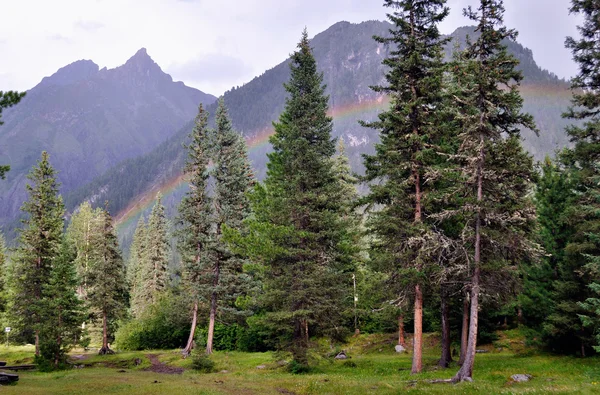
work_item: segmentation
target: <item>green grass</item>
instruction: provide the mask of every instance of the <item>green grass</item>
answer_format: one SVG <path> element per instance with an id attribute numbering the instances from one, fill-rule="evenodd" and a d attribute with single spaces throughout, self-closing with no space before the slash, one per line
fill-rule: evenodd
<path id="1" fill-rule="evenodd" d="M 418 375 L 410 375 L 411 356 L 394 354 L 392 336 L 383 335 L 361 336 L 343 347 L 351 357 L 351 363 L 322 358 L 312 373 L 301 375 L 290 374 L 276 362 L 276 356 L 272 353 L 217 352 L 213 357 L 219 373 L 203 374 L 191 370 L 191 359 L 182 359 L 177 350 L 165 351 L 124 352 L 108 356 L 98 356 L 90 353 L 88 359 L 76 362 L 84 368 L 52 373 L 21 372 L 19 384 L 0 388 L 2 394 L 213 394 L 366 394 L 370 393 L 393 394 L 404 392 L 440 394 L 454 393 L 467 394 L 473 393 L 498 394 L 527 393 L 600 393 L 600 358 L 583 359 L 515 352 L 512 345 L 523 346 L 513 333 L 503 338 L 503 351 L 492 345 L 488 347 L 489 353 L 477 355 L 473 383 L 449 384 L 432 384 L 427 380 L 449 378 L 459 369 L 454 363 L 449 369 L 438 369 L 435 336 L 427 337 L 424 361 L 425 371 Z M 168 365 L 186 368 L 182 375 L 162 374 L 144 370 L 151 365 L 145 355 L 151 353 L 160 355 L 160 361 Z M 25 361 L 32 356 L 32 347 L 0 347 L 0 359 L 10 362 Z M 510 376 L 517 373 L 531 374 L 533 378 L 529 383 L 511 383 Z M 135 358 L 143 360 L 141 365 L 135 366 Z M 328 348 L 325 344 L 320 344 L 321 353 Z M 266 369 L 256 369 L 260 365 L 266 365 Z"/>

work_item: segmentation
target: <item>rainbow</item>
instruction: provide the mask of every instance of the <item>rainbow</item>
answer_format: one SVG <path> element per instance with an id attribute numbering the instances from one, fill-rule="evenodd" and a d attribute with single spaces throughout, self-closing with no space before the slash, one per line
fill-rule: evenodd
<path id="1" fill-rule="evenodd" d="M 136 219 L 153 204 L 159 191 L 165 197 L 177 190 L 186 186 L 189 181 L 184 173 L 170 179 L 159 185 L 155 185 L 132 201 L 129 205 L 115 216 L 115 220 L 118 231 L 131 227 Z M 363 113 L 385 108 L 389 103 L 389 98 L 382 96 L 376 97 L 378 98 L 337 106 L 333 106 L 328 113 L 334 120 L 334 122 L 352 118 L 360 119 L 357 117 Z M 267 149 L 269 145 L 269 138 L 274 132 L 273 126 L 269 126 L 255 132 L 250 135 L 247 139 L 248 150 L 249 154 L 254 152 L 258 153 Z"/>

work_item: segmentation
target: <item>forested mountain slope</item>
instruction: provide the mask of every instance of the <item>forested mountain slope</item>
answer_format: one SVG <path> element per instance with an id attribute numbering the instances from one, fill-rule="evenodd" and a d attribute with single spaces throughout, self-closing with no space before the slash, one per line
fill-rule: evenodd
<path id="1" fill-rule="evenodd" d="M 45 77 L 37 86 L 30 90 L 20 104 L 6 111 L 3 115 L 4 124 L 0 129 L 0 163 L 11 165 L 11 170 L 0 186 L 0 223 L 5 224 L 14 222 L 25 196 L 25 176 L 40 157 L 41 151 L 49 151 L 51 164 L 58 170 L 63 194 L 90 181 L 125 159 L 139 156 L 147 153 L 171 136 L 193 117 L 200 102 L 210 104 L 217 98 L 185 85 L 181 82 L 176 82 L 158 66 L 142 48 L 123 65 L 114 69 L 101 69 L 90 60 L 80 60 L 62 68 L 50 77 Z"/>

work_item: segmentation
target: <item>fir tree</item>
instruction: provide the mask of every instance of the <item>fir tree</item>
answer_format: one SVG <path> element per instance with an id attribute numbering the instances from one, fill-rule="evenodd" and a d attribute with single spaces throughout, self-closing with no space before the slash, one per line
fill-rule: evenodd
<path id="1" fill-rule="evenodd" d="M 156 303 L 158 297 L 164 291 L 168 284 L 169 278 L 167 269 L 170 255 L 170 246 L 167 233 L 167 220 L 165 214 L 165 209 L 161 201 L 163 197 L 159 194 L 155 205 L 150 215 L 145 233 L 145 242 L 144 251 L 139 269 L 139 284 L 138 291 L 136 295 L 136 307 L 139 315 L 150 305 Z"/>
<path id="2" fill-rule="evenodd" d="M 333 156 L 335 152 L 335 142 L 331 137 L 332 119 L 327 116 L 328 98 L 324 93 L 323 76 L 319 72 L 305 30 L 297 49 L 292 56 L 290 81 L 284 85 L 288 95 L 284 111 L 274 125 L 275 133 L 270 140 L 274 150 L 269 156 L 267 177 L 263 185 L 257 186 L 251 195 L 253 218 L 248 222 L 249 234 L 243 241 L 246 254 L 264 266 L 264 287 L 261 299 L 266 312 L 263 321 L 276 335 L 279 348 L 292 353 L 294 371 L 304 370 L 308 365 L 309 330 L 313 329 L 325 333 L 339 327 L 341 318 L 339 306 L 344 294 L 350 294 L 351 274 L 341 275 L 350 268 L 344 266 L 343 251 L 340 247 L 344 236 L 340 185 L 333 170 Z"/>
<path id="3" fill-rule="evenodd" d="M 105 354 L 114 352 L 109 348 L 109 339 L 116 322 L 120 318 L 124 316 L 128 297 L 127 293 L 125 268 L 112 222 L 112 218 L 106 208 L 102 212 L 102 222 L 101 231 L 92 247 L 93 255 L 93 265 L 89 273 L 88 303 L 93 313 L 99 315 L 102 321 L 102 346 L 98 354 Z"/>
<path id="4" fill-rule="evenodd" d="M 581 126 L 573 125 L 567 128 L 567 132 L 573 145 L 573 149 L 568 149 L 563 155 L 563 162 L 570 168 L 575 186 L 576 199 L 572 208 L 571 216 L 574 226 L 574 234 L 566 248 L 566 271 L 578 272 L 583 277 L 575 276 L 564 282 L 558 291 L 563 293 L 562 303 L 566 304 L 560 318 L 572 323 L 574 314 L 586 314 L 575 298 L 582 302 L 590 297 L 584 307 L 593 305 L 592 292 L 581 285 L 593 284 L 600 279 L 600 196 L 600 50 L 597 44 L 600 31 L 600 5 L 597 1 L 583 0 L 572 0 L 570 12 L 583 16 L 583 23 L 579 27 L 580 39 L 569 37 L 566 41 L 566 47 L 572 50 L 574 60 L 579 66 L 579 72 L 571 83 L 573 91 L 572 107 L 563 115 L 567 118 L 584 122 Z M 590 333 L 583 328 L 579 328 L 580 352 L 584 357 L 586 345 L 589 341 Z M 592 291 L 597 291 L 598 285 L 591 285 Z M 586 323 L 591 323 L 587 318 Z"/>
<path id="5" fill-rule="evenodd" d="M 223 99 L 218 104 L 216 115 L 216 127 L 214 141 L 214 168 L 212 172 L 215 180 L 215 195 L 213 200 L 215 217 L 214 256 L 211 267 L 207 268 L 210 275 L 203 287 L 206 299 L 210 301 L 210 312 L 206 353 L 211 355 L 213 348 L 214 326 L 219 303 L 221 310 L 227 310 L 241 293 L 243 280 L 242 269 L 243 260 L 229 249 L 222 236 L 222 227 L 239 231 L 242 227 L 243 220 L 249 215 L 250 209 L 247 195 L 254 183 L 252 170 L 248 160 L 246 144 L 242 136 L 233 129 Z"/>
<path id="6" fill-rule="evenodd" d="M 44 316 L 40 338 L 40 356 L 37 360 L 43 369 L 50 365 L 55 369 L 66 366 L 68 350 L 78 341 L 82 331 L 81 324 L 84 319 L 83 303 L 77 296 L 76 292 L 78 285 L 78 281 L 75 268 L 75 251 L 65 238 L 61 246 L 60 254 L 53 262 L 50 276 L 43 289 L 44 295 L 43 304 Z"/>
<path id="7" fill-rule="evenodd" d="M 73 215 L 67 230 L 67 238 L 76 250 L 75 265 L 79 281 L 78 290 L 78 295 L 84 300 L 86 299 L 88 284 L 89 271 L 92 264 L 92 248 L 94 244 L 94 238 L 98 236 L 101 232 L 102 221 L 102 213 L 101 209 L 92 209 L 90 202 L 83 202 Z"/>
<path id="8" fill-rule="evenodd" d="M 381 142 L 377 144 L 375 155 L 365 157 L 366 181 L 382 181 L 371 185 L 371 192 L 363 202 L 383 206 L 371 216 L 370 228 L 376 233 L 378 242 L 376 247 L 388 253 L 381 254 L 389 260 L 388 271 L 403 270 L 404 276 L 411 276 L 414 293 L 414 344 L 412 373 L 422 372 L 422 332 L 424 279 L 436 262 L 432 258 L 437 247 L 433 233 L 433 223 L 428 218 L 431 200 L 428 188 L 432 189 L 433 183 L 426 183 L 432 166 L 440 161 L 437 156 L 443 130 L 439 125 L 440 108 L 442 103 L 443 47 L 447 40 L 442 37 L 437 27 L 449 13 L 445 0 L 386 0 L 384 5 L 394 11 L 387 16 L 394 26 L 390 31 L 391 37 L 376 37 L 377 41 L 386 44 L 393 44 L 394 48 L 384 63 L 390 69 L 386 75 L 387 85 L 374 87 L 375 91 L 388 94 L 391 98 L 390 109 L 379 115 L 379 120 L 367 125 L 380 131 Z"/>
<path id="9" fill-rule="evenodd" d="M 147 225 L 145 219 L 142 214 L 139 220 L 135 231 L 130 249 L 130 253 L 127 268 L 127 281 L 131 290 L 131 301 L 130 306 L 133 317 L 139 318 L 143 309 L 142 292 L 143 283 L 141 276 L 141 271 L 144 264 L 144 259 L 146 255 Z"/>
<path id="10" fill-rule="evenodd" d="M 40 332 L 42 328 L 44 313 L 44 286 L 50 277 L 53 262 L 59 255 L 63 233 L 64 219 L 64 206 L 61 198 L 58 194 L 58 187 L 55 170 L 51 167 L 47 153 L 43 152 L 40 160 L 27 177 L 33 183 L 26 186 L 29 198 L 20 209 L 27 215 L 19 232 L 19 246 L 15 255 L 15 272 L 14 276 L 17 281 L 14 287 L 11 304 L 11 310 L 19 326 L 24 333 L 33 333 L 35 338 L 36 356 L 40 356 Z"/>
<path id="11" fill-rule="evenodd" d="M 183 277 L 184 285 L 193 300 L 192 321 L 189 339 L 186 346 L 182 352 L 185 358 L 191 353 L 196 329 L 200 295 L 199 286 L 205 273 L 205 267 L 214 261 L 210 251 L 213 241 L 211 236 L 214 213 L 212 202 L 207 190 L 209 179 L 208 166 L 210 159 L 210 145 L 207 124 L 208 115 L 200 104 L 194 129 L 190 135 L 190 143 L 186 147 L 188 151 L 188 156 L 184 170 L 190 177 L 190 189 L 183 198 L 179 207 L 178 228 L 177 232 L 178 240 L 178 247 L 183 263 Z"/>
<path id="12" fill-rule="evenodd" d="M 542 172 L 537 181 L 536 196 L 536 203 L 540 242 L 548 255 L 539 262 L 525 262 L 522 269 L 523 279 L 523 291 L 519 296 L 519 300 L 522 310 L 522 319 L 524 324 L 536 330 L 538 334 L 543 336 L 547 344 L 556 351 L 560 350 L 554 346 L 561 344 L 572 344 L 571 340 L 565 343 L 564 332 L 571 333 L 572 324 L 578 320 L 577 316 L 572 316 L 569 324 L 563 326 L 564 321 L 561 310 L 565 307 L 564 301 L 569 299 L 566 294 L 561 294 L 561 283 L 569 278 L 576 278 L 577 274 L 565 269 L 565 248 L 573 233 L 573 229 L 569 219 L 569 209 L 574 197 L 568 172 L 553 162 L 547 156 L 541 168 Z"/>
<path id="13" fill-rule="evenodd" d="M 4 313 L 6 311 L 7 303 L 7 285 L 6 281 L 8 277 L 8 265 L 6 253 L 6 246 L 4 237 L 1 231 L 0 234 L 0 313 Z"/>
<path id="14" fill-rule="evenodd" d="M 461 54 L 462 62 L 453 65 L 455 83 L 450 89 L 458 88 L 450 93 L 455 99 L 455 116 L 461 127 L 460 138 L 462 142 L 458 153 L 454 158 L 459 167 L 461 180 L 451 195 L 460 198 L 461 207 L 447 210 L 445 214 L 464 224 L 460 241 L 463 250 L 467 252 L 467 266 L 465 272 L 469 273 L 470 309 L 468 342 L 464 362 L 453 380 L 457 381 L 468 380 L 472 378 L 476 347 L 481 288 L 489 285 L 491 279 L 495 276 L 513 272 L 516 264 L 529 255 L 534 255 L 538 249 L 530 240 L 534 227 L 535 211 L 528 196 L 534 175 L 532 160 L 523 150 L 520 143 L 520 126 L 536 130 L 532 117 L 521 112 L 523 101 L 517 88 L 523 76 L 516 69 L 518 61 L 508 54 L 501 41 L 505 39 L 515 39 L 517 33 L 503 26 L 503 0 L 480 0 L 480 6 L 475 10 L 470 7 L 465 10 L 465 15 L 477 23 L 477 31 L 480 35 L 476 41 L 467 40 L 467 49 Z"/>

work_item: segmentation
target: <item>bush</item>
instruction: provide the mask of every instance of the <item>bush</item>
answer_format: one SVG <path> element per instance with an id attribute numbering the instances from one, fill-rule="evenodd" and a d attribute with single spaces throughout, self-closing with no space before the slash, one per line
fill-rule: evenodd
<path id="1" fill-rule="evenodd" d="M 307 364 L 303 364 L 298 362 L 294 360 L 292 360 L 287 366 L 289 372 L 293 373 L 294 374 L 302 374 L 310 372 L 310 368 Z"/>
<path id="2" fill-rule="evenodd" d="M 149 307 L 147 312 L 139 319 L 130 321 L 122 324 L 116 333 L 115 338 L 116 347 L 125 350 L 164 349 L 170 349 L 182 347 L 186 343 L 190 328 L 189 325 L 190 318 L 187 313 L 189 309 L 182 296 L 170 294 L 166 294 L 154 305 Z"/>
<path id="3" fill-rule="evenodd" d="M 192 368 L 200 372 L 207 373 L 211 373 L 215 371 L 215 363 L 209 357 L 209 356 L 201 352 L 192 354 Z"/>
<path id="4" fill-rule="evenodd" d="M 219 351 L 263 352 L 272 350 L 267 345 L 265 339 L 264 328 L 257 324 L 251 317 L 248 321 L 248 328 L 238 324 L 232 324 L 228 325 L 220 323 L 215 323 L 213 342 L 213 349 Z M 207 328 L 198 329 L 196 340 L 198 347 L 205 347 L 207 338 L 208 330 Z"/>

